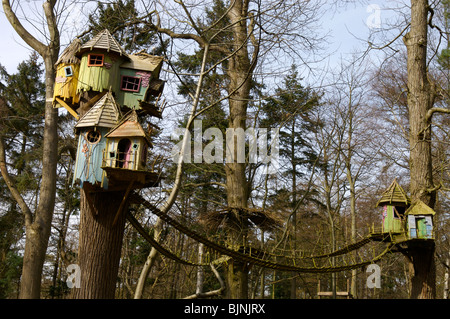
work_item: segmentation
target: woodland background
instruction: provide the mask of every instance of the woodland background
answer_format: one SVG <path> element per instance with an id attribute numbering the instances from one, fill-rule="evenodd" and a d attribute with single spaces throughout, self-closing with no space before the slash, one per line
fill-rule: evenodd
<path id="1" fill-rule="evenodd" d="M 249 243 L 269 251 L 276 246 L 288 255 L 293 251 L 329 252 L 364 237 L 371 227 L 381 225 L 381 210 L 374 207 L 382 193 L 395 178 L 409 194 L 409 157 L 406 49 L 401 39 L 410 22 L 408 1 L 391 1 L 385 10 L 387 18 L 350 54 L 339 57 L 339 63 L 328 66 L 323 63 L 332 53 L 327 51 L 327 33 L 320 28 L 326 13 L 351 7 L 355 2 L 300 1 L 298 5 L 277 0 L 265 15 L 256 16 L 261 42 L 249 52 L 259 55 L 253 71 L 246 123 L 248 127 L 279 127 L 281 167 L 276 174 L 262 174 L 264 164 L 248 164 L 245 168 L 250 208 L 262 209 L 269 223 L 250 225 Z M 170 138 L 174 127 L 185 127 L 204 52 L 196 43 L 148 28 L 148 20 L 155 6 L 159 8 L 161 22 L 188 34 L 191 27 L 213 32 L 221 28 L 213 22 L 223 15 L 227 7 L 221 0 L 188 4 L 181 1 L 148 4 L 132 0 L 117 0 L 89 7 L 86 28 L 76 35 L 64 23 L 70 15 L 69 5 L 89 6 L 83 2 L 58 2 L 53 9 L 61 33 L 68 37 L 78 35 L 85 40 L 106 27 L 127 51 L 146 51 L 166 58 L 162 76 L 165 80 L 163 121 L 153 123 L 161 128 L 154 138 L 150 161 L 158 157 L 159 168 L 165 177 L 161 186 L 141 191 L 156 207 L 163 204 L 175 180 L 176 165 L 171 158 L 171 151 L 176 142 Z M 39 210 L 40 190 L 43 182 L 44 134 L 46 99 L 45 64 L 40 53 L 33 53 L 13 73 L 0 66 L 0 159 L 29 210 L 29 215 L 11 192 L 6 179 L 0 177 L 0 298 L 18 298 L 22 271 L 27 218 Z M 77 262 L 80 191 L 71 183 L 77 142 L 72 129 L 76 121 L 70 115 L 60 111 L 57 118 L 56 193 L 50 233 L 42 274 L 40 298 L 70 298 L 66 267 Z M 346 291 L 349 282 L 352 295 L 358 298 L 407 298 L 410 294 L 407 264 L 402 254 L 387 254 L 379 263 L 382 270 L 381 289 L 366 288 L 367 275 L 364 268 L 333 274 L 290 273 L 251 267 L 248 281 L 250 298 L 316 298 L 319 279 L 322 290 Z M 116 298 L 183 298 L 196 293 L 219 290 L 222 284 L 210 269 L 182 265 L 159 255 L 144 278 L 142 289 L 137 293 L 138 282 L 152 247 L 128 224 L 124 238 L 116 294 Z M 208 237 L 220 242 L 227 231 L 224 221 L 227 182 L 223 164 L 185 164 L 180 191 L 170 215 Z M 450 208 L 449 115 L 433 116 L 432 146 L 433 178 L 438 188 L 435 208 L 436 268 L 437 298 L 449 298 L 450 237 Z M 431 81 L 440 88 L 435 105 L 448 109 L 450 64 L 448 25 L 450 2 L 430 0 L 433 13 L 428 42 L 428 70 Z M 228 80 L 223 69 L 228 67 L 220 52 L 214 52 L 206 64 L 211 70 L 205 77 L 199 101 L 204 130 L 210 126 L 225 130 L 228 126 L 228 113 L 225 89 Z M 161 225 L 161 242 L 172 251 L 196 261 L 202 253 L 202 246 L 167 225 Z M 346 263 L 375 256 L 383 246 L 374 242 L 353 254 L 328 260 L 330 265 Z M 156 217 L 144 211 L 138 212 L 142 223 L 153 234 Z M 225 27 L 211 45 L 225 44 L 228 36 Z M 28 18 L 29 25 L 38 28 L 44 17 Z M 40 31 L 44 43 L 52 38 L 51 32 Z M 217 267 L 220 278 L 224 269 Z M 15 8 L 22 9 L 22 4 L 15 3 Z M 264 6 L 256 1 L 253 5 Z"/>

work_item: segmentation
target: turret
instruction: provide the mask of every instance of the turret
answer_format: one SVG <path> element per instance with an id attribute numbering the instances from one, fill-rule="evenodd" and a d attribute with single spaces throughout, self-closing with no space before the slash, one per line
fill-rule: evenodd
<path id="1" fill-rule="evenodd" d="M 409 198 L 401 186 L 397 182 L 397 180 L 394 180 L 387 190 L 383 194 L 381 198 L 378 202 L 376 206 L 383 208 L 382 213 L 382 233 L 399 233 L 404 232 L 405 228 L 405 212 L 411 203 Z"/>

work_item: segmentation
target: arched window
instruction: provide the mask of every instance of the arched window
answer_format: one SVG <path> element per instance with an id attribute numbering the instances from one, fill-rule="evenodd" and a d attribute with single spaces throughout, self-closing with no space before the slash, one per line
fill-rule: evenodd
<path id="1" fill-rule="evenodd" d="M 118 152 L 117 156 L 116 167 L 123 168 L 127 168 L 132 167 L 132 163 L 130 163 L 131 153 L 131 143 L 130 139 L 126 138 L 124 138 L 119 141 L 117 151 Z"/>

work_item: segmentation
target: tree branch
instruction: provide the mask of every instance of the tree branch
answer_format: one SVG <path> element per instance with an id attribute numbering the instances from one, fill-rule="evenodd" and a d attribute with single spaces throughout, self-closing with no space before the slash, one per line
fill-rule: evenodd
<path id="1" fill-rule="evenodd" d="M 149 28 L 154 31 L 165 34 L 172 38 L 181 39 L 190 39 L 194 40 L 203 48 L 204 48 L 207 42 L 207 41 L 200 36 L 195 34 L 189 33 L 182 33 L 182 34 L 174 32 L 172 30 L 164 28 L 161 28 L 160 23 L 160 19 L 159 15 L 157 11 L 151 12 L 154 13 L 156 17 L 156 24 L 153 23 L 150 17 L 150 21 L 146 23 Z"/>
<path id="2" fill-rule="evenodd" d="M 430 121 L 434 113 L 438 112 L 441 113 L 450 113 L 450 109 L 449 108 L 445 108 L 433 107 L 427 111 L 426 118 L 427 122 Z"/>
<path id="3" fill-rule="evenodd" d="M 19 206 L 23 213 L 25 218 L 25 224 L 28 226 L 32 224 L 32 213 L 25 201 L 18 190 L 13 180 L 9 174 L 7 168 L 5 150 L 5 146 L 3 137 L 0 137 L 0 168 L 1 174 L 13 197 Z"/>
<path id="4" fill-rule="evenodd" d="M 48 46 L 50 50 L 49 54 L 56 55 L 59 53 L 59 46 L 60 48 L 59 39 L 59 31 L 57 25 L 56 18 L 54 12 L 54 8 L 56 1 L 57 0 L 49 0 L 45 2 L 44 1 L 43 7 L 44 11 L 47 21 L 47 25 L 50 35 L 50 42 Z"/>
<path id="5" fill-rule="evenodd" d="M 225 285 L 220 275 L 213 265 L 214 264 L 210 264 L 211 269 L 218 280 L 219 282 L 221 287 L 219 289 L 211 291 L 204 293 L 198 293 L 188 296 L 182 299 L 189 299 L 206 298 L 214 296 L 220 296 L 225 289 Z"/>
<path id="6" fill-rule="evenodd" d="M 23 40 L 31 47 L 35 50 L 43 57 L 46 53 L 46 45 L 45 45 L 37 39 L 25 29 L 13 11 L 11 7 L 10 0 L 2 0 L 3 9 L 8 20 L 14 29 Z"/>

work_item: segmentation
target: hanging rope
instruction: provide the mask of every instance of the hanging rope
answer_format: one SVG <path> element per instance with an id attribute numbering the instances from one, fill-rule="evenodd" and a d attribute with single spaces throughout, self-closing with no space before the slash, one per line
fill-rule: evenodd
<path id="1" fill-rule="evenodd" d="M 301 267 L 283 264 L 274 262 L 237 251 L 218 244 L 195 232 L 173 219 L 143 198 L 137 194 L 133 193 L 129 199 L 135 204 L 141 205 L 148 209 L 163 220 L 181 232 L 193 239 L 216 251 L 242 262 L 253 264 L 261 267 L 266 268 L 284 271 L 311 273 L 323 273 L 338 272 L 346 270 L 356 269 L 379 261 L 385 254 L 389 253 L 394 244 L 390 244 L 381 254 L 369 260 L 355 264 L 347 265 L 343 266 Z M 145 231 L 135 218 L 130 214 L 129 220 L 132 224 L 141 234 L 146 233 L 145 237 L 155 248 L 159 252 L 170 258 L 185 264 L 194 265 L 200 265 L 195 263 L 189 262 L 182 259 L 164 248 L 149 235 Z M 367 238 L 359 242 L 350 245 L 338 251 L 329 254 L 319 255 L 324 257 L 342 253 L 343 251 L 348 252 L 364 245 L 368 239 Z"/>
<path id="2" fill-rule="evenodd" d="M 210 264 L 204 264 L 194 263 L 183 259 L 178 256 L 162 246 L 145 230 L 132 214 L 127 214 L 127 218 L 131 225 L 137 230 L 140 235 L 144 237 L 144 239 L 148 241 L 150 245 L 156 249 L 159 253 L 173 260 L 182 264 L 193 266 L 207 266 Z"/>

